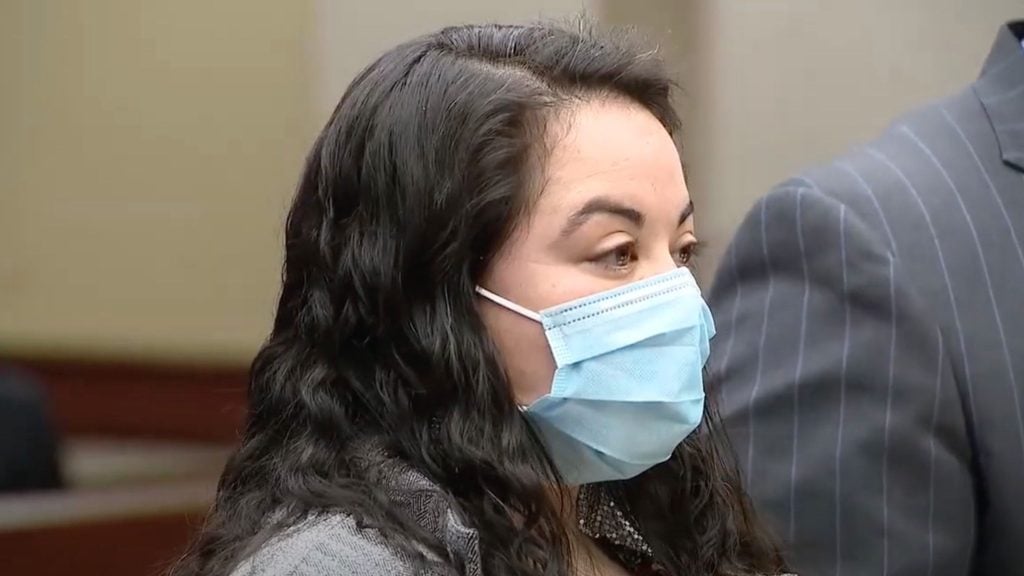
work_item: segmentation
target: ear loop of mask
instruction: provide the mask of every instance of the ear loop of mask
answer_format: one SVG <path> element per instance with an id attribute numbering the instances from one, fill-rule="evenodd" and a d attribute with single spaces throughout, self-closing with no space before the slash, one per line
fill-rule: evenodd
<path id="1" fill-rule="evenodd" d="M 477 286 L 475 290 L 478 294 L 500 306 L 542 324 L 541 315 L 489 291 L 481 287 Z M 521 404 L 517 403 L 517 407 L 520 411 L 525 413 L 528 409 L 529 405 Z"/>
<path id="2" fill-rule="evenodd" d="M 475 290 L 480 295 L 496 304 L 521 315 L 538 323 L 542 323 L 542 319 L 540 314 L 495 294 L 481 287 L 477 286 Z"/>

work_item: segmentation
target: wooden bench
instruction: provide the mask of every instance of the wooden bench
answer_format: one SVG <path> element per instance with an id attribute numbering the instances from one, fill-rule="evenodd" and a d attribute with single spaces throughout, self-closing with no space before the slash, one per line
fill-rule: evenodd
<path id="1" fill-rule="evenodd" d="M 181 553 L 211 504 L 216 484 L 216 476 L 149 485 L 108 487 L 99 489 L 71 489 L 0 497 L 0 574 L 7 576 L 84 576 L 142 576 L 162 574 Z"/>
<path id="2" fill-rule="evenodd" d="M 155 576 L 164 573 L 185 549 L 211 505 L 221 468 L 244 423 L 246 369 L 15 358 L 7 360 L 36 374 L 48 392 L 65 447 L 62 457 L 67 489 L 0 496 L 0 576 Z"/>

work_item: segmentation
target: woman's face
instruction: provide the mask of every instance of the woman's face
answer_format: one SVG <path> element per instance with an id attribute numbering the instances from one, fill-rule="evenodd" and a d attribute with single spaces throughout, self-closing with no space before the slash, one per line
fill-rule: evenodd
<path id="1" fill-rule="evenodd" d="M 531 213 L 519 225 L 479 282 L 481 286 L 534 312 L 642 279 L 687 264 L 696 243 L 691 204 L 678 153 L 671 137 L 655 117 L 641 106 L 619 98 L 584 102 L 549 125 L 551 153 L 547 161 L 543 189 L 533 203 Z M 527 405 L 549 391 L 556 366 L 540 324 L 481 298 L 479 306 L 484 322 L 500 353 L 518 404 Z"/>

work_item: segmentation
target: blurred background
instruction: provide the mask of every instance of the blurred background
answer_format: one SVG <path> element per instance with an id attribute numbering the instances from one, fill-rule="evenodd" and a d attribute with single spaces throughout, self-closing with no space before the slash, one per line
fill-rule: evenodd
<path id="1" fill-rule="evenodd" d="M 269 330 L 280 270 L 282 222 L 305 152 L 351 78 L 383 50 L 414 35 L 453 23 L 566 18 L 584 11 L 605 24 L 638 26 L 657 42 L 684 90 L 678 103 L 685 117 L 684 155 L 701 238 L 709 244 L 698 273 L 707 285 L 736 225 L 757 197 L 797 168 L 820 162 L 873 135 L 904 109 L 955 90 L 975 78 L 1000 23 L 1024 13 L 1020 0 L 863 0 L 856 2 L 813 0 L 516 0 L 352 1 L 338 0 L 178 0 L 0 0 L 0 574 L 159 574 L 175 559 L 209 504 L 220 469 L 243 422 L 246 365 Z"/>

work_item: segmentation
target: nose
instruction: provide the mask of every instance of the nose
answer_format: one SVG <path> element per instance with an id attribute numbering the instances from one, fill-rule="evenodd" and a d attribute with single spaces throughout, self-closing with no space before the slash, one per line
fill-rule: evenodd
<path id="1" fill-rule="evenodd" d="M 679 267 L 674 255 L 671 250 L 659 250 L 641 270 L 640 279 L 644 279 L 671 271 Z"/>

